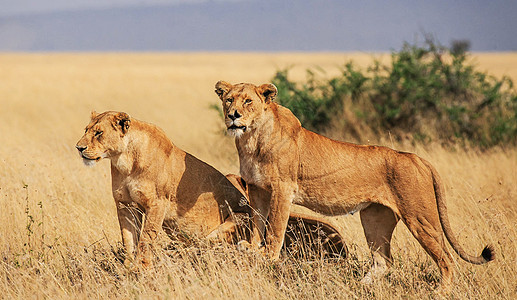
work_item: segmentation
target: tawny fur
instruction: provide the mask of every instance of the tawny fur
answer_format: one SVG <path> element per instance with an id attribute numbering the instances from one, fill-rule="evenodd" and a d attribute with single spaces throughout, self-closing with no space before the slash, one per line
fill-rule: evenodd
<path id="1" fill-rule="evenodd" d="M 259 248 L 265 238 L 266 248 L 265 253 L 273 259 L 278 258 L 288 220 L 289 211 L 292 204 L 298 204 L 317 212 L 329 215 L 340 215 L 361 211 L 361 219 L 367 241 L 373 255 L 373 266 L 365 281 L 383 273 L 391 263 L 390 240 L 396 224 L 401 219 L 439 267 L 444 286 L 450 286 L 453 276 L 452 259 L 445 246 L 444 233 L 452 247 L 464 260 L 477 264 L 481 264 L 493 259 L 492 247 L 486 247 L 481 256 L 477 257 L 466 254 L 454 237 L 447 218 L 442 185 L 436 171 L 428 162 L 414 154 L 397 151 L 384 147 L 358 145 L 336 141 L 304 129 L 290 110 L 273 102 L 278 90 L 271 84 L 256 85 L 244 83 L 234 85 L 221 81 L 216 84 L 216 92 L 221 99 L 228 132 L 236 137 L 235 141 L 239 156 L 241 175 L 249 185 L 250 200 L 255 212 L 253 219 L 254 226 L 251 247 Z M 263 235 L 266 217 L 269 221 L 265 237 Z"/>
<path id="2" fill-rule="evenodd" d="M 345 257 L 348 255 L 348 249 L 339 231 L 326 219 L 312 213 L 308 213 L 300 212 L 295 204 L 289 214 L 288 229 L 285 234 L 284 244 L 284 248 L 296 255 L 297 249 L 302 248 L 301 253 L 301 257 L 305 254 L 312 254 L 318 257 L 328 258 Z M 229 174 L 225 176 L 244 194 L 249 198 L 248 185 L 241 177 L 233 174 Z M 248 231 L 241 230 L 244 236 L 248 237 Z"/>
<path id="3" fill-rule="evenodd" d="M 244 190 L 240 190 L 222 174 L 209 165 L 176 147 L 166 136 L 163 131 L 154 125 L 134 119 L 125 113 L 108 111 L 101 114 L 93 113 L 84 135 L 78 142 L 76 146 L 86 164 L 91 164 L 103 158 L 109 158 L 111 162 L 112 190 L 116 205 L 122 239 L 127 255 L 126 264 L 136 262 L 135 266 L 151 264 L 153 244 L 162 227 L 172 238 L 181 239 L 186 236 L 220 238 L 236 231 L 236 223 L 231 216 L 247 216 L 251 214 Z"/>
<path id="4" fill-rule="evenodd" d="M 83 159 L 95 161 L 104 156 L 111 160 L 112 191 L 115 199 L 123 243 L 130 261 L 134 259 L 136 253 L 136 261 L 145 265 L 150 263 L 153 243 L 162 227 L 168 234 L 177 238 L 184 236 L 195 236 L 204 237 L 215 231 L 230 215 L 230 211 L 250 213 L 245 198 L 222 174 L 212 167 L 175 146 L 166 136 L 163 131 L 154 125 L 130 118 L 127 114 L 118 112 L 107 112 L 93 115 L 84 135 L 77 144 Z M 146 219 L 142 225 L 144 213 Z"/>

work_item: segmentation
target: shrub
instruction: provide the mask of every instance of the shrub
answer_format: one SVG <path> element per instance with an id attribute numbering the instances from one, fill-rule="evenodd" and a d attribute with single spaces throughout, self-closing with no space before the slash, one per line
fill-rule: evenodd
<path id="1" fill-rule="evenodd" d="M 510 78 L 504 77 L 500 79 L 477 70 L 467 62 L 467 45 L 456 46 L 451 50 L 436 43 L 431 39 L 427 39 L 423 46 L 405 43 L 400 51 L 392 52 L 390 64 L 385 65 L 376 59 L 364 72 L 360 70 L 351 62 L 346 63 L 339 76 L 328 79 L 318 75 L 312 70 L 307 70 L 307 78 L 305 82 L 296 84 L 288 79 L 288 70 L 278 71 L 272 81 L 279 88 L 278 102 L 292 110 L 306 128 L 323 133 L 330 129 L 342 131 L 347 136 L 359 139 L 364 130 L 377 135 L 387 132 L 400 139 L 410 134 L 417 141 L 439 140 L 446 142 L 457 142 L 474 144 L 483 148 L 506 144 L 516 145 L 517 127 L 517 95 L 513 89 L 513 83 Z"/>

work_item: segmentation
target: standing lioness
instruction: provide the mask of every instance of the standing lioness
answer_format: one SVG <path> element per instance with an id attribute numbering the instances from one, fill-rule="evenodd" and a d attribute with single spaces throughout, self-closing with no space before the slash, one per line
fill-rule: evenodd
<path id="1" fill-rule="evenodd" d="M 382 274 L 391 262 L 390 243 L 393 230 L 401 218 L 414 236 L 437 264 L 440 270 L 444 287 L 449 286 L 453 276 L 452 259 L 445 246 L 443 233 L 459 256 L 470 263 L 480 264 L 490 261 L 494 257 L 492 248 L 487 246 L 479 257 L 468 255 L 456 241 L 449 224 L 441 181 L 436 171 L 428 162 L 414 154 L 396 151 L 385 147 L 363 146 L 332 140 L 302 128 L 300 122 L 288 109 L 272 101 L 278 92 L 273 84 L 256 85 L 244 83 L 233 85 L 219 80 L 215 87 L 217 95 L 221 98 L 228 133 L 235 136 L 235 141 L 239 156 L 241 175 L 248 184 L 250 198 L 254 211 L 251 247 L 258 248 L 262 245 L 265 220 L 269 221 L 265 235 L 266 252 L 272 259 L 277 259 L 283 241 L 291 204 L 298 204 L 327 215 L 340 215 L 359 211 L 366 238 L 373 255 L 373 266 L 367 278 L 371 279 L 372 275 Z"/>

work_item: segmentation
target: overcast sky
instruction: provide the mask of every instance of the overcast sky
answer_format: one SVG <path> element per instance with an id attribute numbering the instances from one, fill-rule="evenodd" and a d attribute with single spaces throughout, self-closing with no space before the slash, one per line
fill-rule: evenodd
<path id="1" fill-rule="evenodd" d="M 412 43 L 415 37 L 430 34 L 443 44 L 448 45 L 455 40 L 470 40 L 473 51 L 517 51 L 517 0 L 272 0 L 0 0 L 0 51 L 214 51 L 385 51 L 400 49 L 404 41 Z"/>
<path id="2" fill-rule="evenodd" d="M 0 15 L 10 15 L 40 13 L 70 10 L 94 9 L 105 8 L 113 8 L 129 6 L 143 6 L 171 4 L 208 2 L 210 0 L 0 0 Z M 232 1 L 247 1 L 245 0 L 212 0 L 213 2 Z"/>

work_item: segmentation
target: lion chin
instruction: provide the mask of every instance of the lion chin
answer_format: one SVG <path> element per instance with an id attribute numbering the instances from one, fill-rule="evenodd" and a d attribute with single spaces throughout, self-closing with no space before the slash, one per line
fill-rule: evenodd
<path id="1" fill-rule="evenodd" d="M 97 160 L 93 160 L 85 158 L 83 158 L 83 162 L 85 166 L 89 167 L 93 167 L 96 164 Z"/>
<path id="2" fill-rule="evenodd" d="M 107 157 L 106 154 L 104 154 L 98 157 L 93 159 L 91 158 L 86 157 L 82 155 L 81 155 L 84 165 L 88 167 L 92 167 L 96 165 L 95 164 L 103 158 L 105 158 Z"/>
<path id="3" fill-rule="evenodd" d="M 240 138 L 246 131 L 247 127 L 243 126 L 240 127 L 232 126 L 227 129 L 227 131 L 228 135 L 236 138 Z"/>

